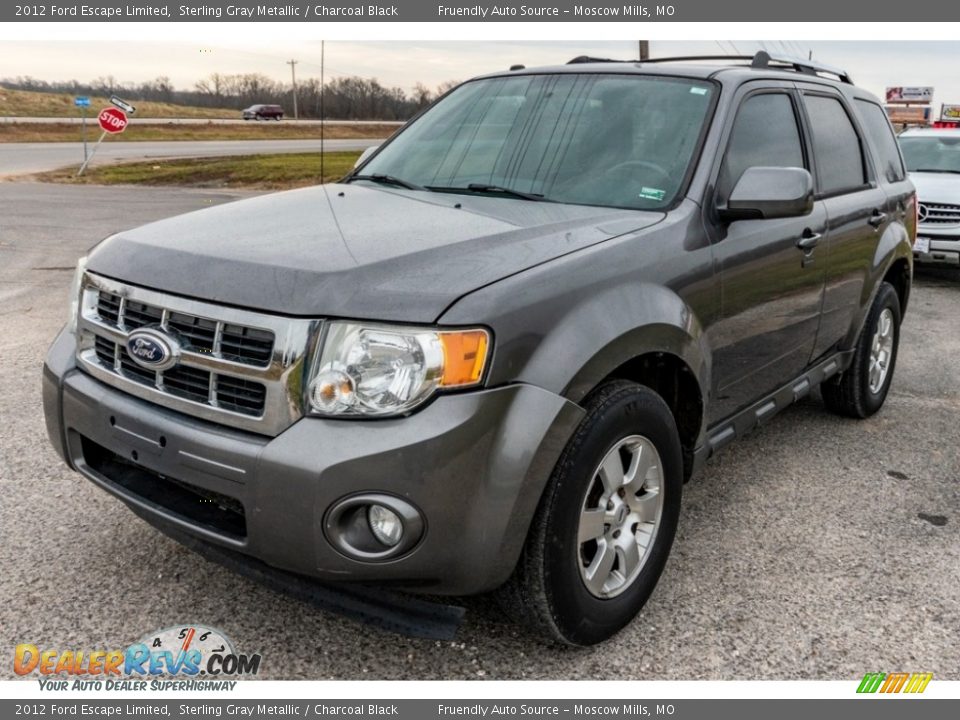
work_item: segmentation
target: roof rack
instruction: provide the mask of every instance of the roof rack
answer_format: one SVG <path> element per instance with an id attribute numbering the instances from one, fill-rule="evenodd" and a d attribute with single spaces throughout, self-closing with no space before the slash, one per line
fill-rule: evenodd
<path id="1" fill-rule="evenodd" d="M 601 63 L 634 62 L 632 61 L 626 61 L 607 58 L 598 58 L 585 55 L 581 55 L 574 58 L 567 62 L 568 65 L 578 64 Z"/>
<path id="2" fill-rule="evenodd" d="M 850 75 L 844 69 L 810 60 L 782 55 L 774 55 L 762 50 L 755 53 L 750 67 L 764 69 L 784 69 L 780 66 L 786 65 L 798 72 L 811 75 L 817 75 L 821 73 L 831 74 L 838 78 L 841 82 L 852 85 L 853 81 Z"/>
<path id="3" fill-rule="evenodd" d="M 704 55 L 651 58 L 640 61 L 633 60 L 629 61 L 579 56 L 571 60 L 566 64 L 605 63 L 614 63 L 618 62 L 644 64 L 695 61 L 739 61 L 750 62 L 749 67 L 755 69 L 791 70 L 804 74 L 816 76 L 822 73 L 832 75 L 842 82 L 848 84 L 854 84 L 850 74 L 840 68 L 810 60 L 782 55 L 773 55 L 766 51 L 762 50 L 753 55 Z"/>

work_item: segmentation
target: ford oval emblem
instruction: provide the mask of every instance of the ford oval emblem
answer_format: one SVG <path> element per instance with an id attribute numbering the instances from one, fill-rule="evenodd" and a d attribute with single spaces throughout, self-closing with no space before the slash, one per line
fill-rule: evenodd
<path id="1" fill-rule="evenodd" d="M 173 367 L 179 359 L 179 346 L 174 339 L 157 330 L 149 329 L 139 329 L 132 332 L 127 338 L 126 347 L 127 353 L 134 362 L 147 369 L 158 371 L 162 371 Z"/>

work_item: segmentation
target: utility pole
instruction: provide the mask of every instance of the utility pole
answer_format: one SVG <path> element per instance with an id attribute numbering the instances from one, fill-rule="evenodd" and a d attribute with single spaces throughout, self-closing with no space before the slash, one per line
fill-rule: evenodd
<path id="1" fill-rule="evenodd" d="M 295 71 L 295 66 L 299 61 L 292 59 L 285 63 L 291 66 L 293 95 L 293 100 L 294 118 L 298 120 L 297 93 Z"/>
<path id="2" fill-rule="evenodd" d="M 321 60 L 320 67 L 321 71 L 320 84 L 320 181 L 322 185 L 324 181 L 324 149 L 325 127 L 326 118 L 325 117 L 325 107 L 324 103 L 325 97 L 325 41 L 321 40 Z"/>
<path id="3" fill-rule="evenodd" d="M 638 41 L 639 51 L 639 61 L 648 60 L 650 56 L 649 51 L 649 41 L 645 40 Z"/>

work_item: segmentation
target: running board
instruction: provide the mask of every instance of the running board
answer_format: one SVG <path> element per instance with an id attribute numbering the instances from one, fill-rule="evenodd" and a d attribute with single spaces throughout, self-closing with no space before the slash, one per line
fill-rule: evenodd
<path id="1" fill-rule="evenodd" d="M 201 540 L 149 515 L 139 513 L 136 508 L 130 508 L 143 519 L 174 540 L 207 559 L 270 589 L 292 597 L 325 611 L 336 614 L 407 637 L 435 640 L 450 640 L 454 638 L 464 618 L 465 608 L 427 600 L 410 595 L 367 585 L 353 583 L 331 584 L 271 567 L 256 558 Z"/>
<path id="2" fill-rule="evenodd" d="M 705 445 L 698 450 L 698 467 L 707 459 L 734 440 L 745 435 L 767 422 L 779 412 L 806 396 L 815 387 L 846 369 L 852 360 L 854 350 L 849 350 L 832 355 L 811 368 L 804 374 L 731 417 L 723 421 L 708 431 Z"/>

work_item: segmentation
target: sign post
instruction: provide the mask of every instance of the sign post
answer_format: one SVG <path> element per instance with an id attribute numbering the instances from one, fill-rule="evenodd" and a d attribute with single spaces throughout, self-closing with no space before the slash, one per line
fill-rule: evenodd
<path id="1" fill-rule="evenodd" d="M 78 176 L 82 175 L 89 162 L 93 158 L 101 143 L 107 134 L 118 134 L 122 132 L 126 129 L 128 122 L 126 114 L 121 110 L 115 107 L 106 107 L 100 111 L 98 118 L 98 122 L 103 132 L 102 133 L 89 156 L 81 166 L 77 174 Z"/>
<path id="2" fill-rule="evenodd" d="M 81 109 L 82 115 L 82 137 L 84 156 L 84 163 L 86 163 L 88 157 L 87 146 L 87 108 L 89 107 L 90 103 L 89 97 L 83 96 L 75 97 L 75 106 Z"/>

